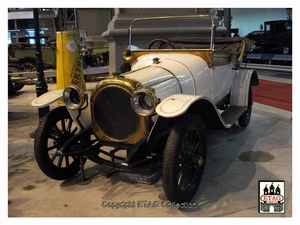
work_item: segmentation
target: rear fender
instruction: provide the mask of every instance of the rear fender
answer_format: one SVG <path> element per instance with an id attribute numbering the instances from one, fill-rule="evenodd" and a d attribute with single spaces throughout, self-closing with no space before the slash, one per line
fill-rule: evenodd
<path id="1" fill-rule="evenodd" d="M 23 58 L 18 59 L 16 63 L 19 65 L 20 65 L 26 61 L 30 61 L 31 62 L 35 65 L 36 63 L 36 59 L 32 57 L 28 56 L 24 56 L 26 57 L 21 57 Z"/>
<path id="2" fill-rule="evenodd" d="M 236 74 L 234 82 L 231 89 L 231 93 L 230 102 L 231 106 L 248 106 L 248 98 L 250 84 L 252 86 L 257 86 L 259 83 L 258 76 L 255 70 L 238 70 Z"/>

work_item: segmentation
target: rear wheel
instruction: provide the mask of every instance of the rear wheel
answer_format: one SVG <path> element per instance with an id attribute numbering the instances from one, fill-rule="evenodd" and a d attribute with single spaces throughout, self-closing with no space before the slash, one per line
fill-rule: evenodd
<path id="1" fill-rule="evenodd" d="M 45 175 L 53 179 L 59 180 L 63 180 L 68 179 L 72 177 L 77 174 L 80 170 L 80 156 L 71 154 L 74 150 L 80 148 L 80 140 L 75 140 L 68 144 L 68 145 L 64 150 L 65 155 L 60 155 L 56 154 L 59 149 L 71 138 L 77 133 L 77 128 L 74 123 L 70 115 L 65 107 L 57 107 L 48 113 L 41 121 L 37 130 L 34 145 L 34 151 L 36 160 L 38 165 Z M 82 157 L 82 163 L 85 163 L 86 159 Z"/>
<path id="2" fill-rule="evenodd" d="M 163 185 L 165 194 L 169 201 L 174 202 L 186 202 L 192 199 L 197 191 L 201 181 L 204 170 L 206 159 L 206 138 L 205 127 L 200 117 L 193 114 L 186 114 L 178 119 L 176 123 L 173 127 L 168 138 L 164 152 L 163 165 Z"/>
<path id="3" fill-rule="evenodd" d="M 249 125 L 251 117 L 252 107 L 253 103 L 252 98 L 252 88 L 250 84 L 249 88 L 248 99 L 248 106 L 246 111 L 239 117 L 238 122 L 241 127 L 247 127 Z"/>

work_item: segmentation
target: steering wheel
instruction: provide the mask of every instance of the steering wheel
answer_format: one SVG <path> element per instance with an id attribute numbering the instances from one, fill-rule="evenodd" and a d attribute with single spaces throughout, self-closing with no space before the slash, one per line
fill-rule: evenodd
<path id="1" fill-rule="evenodd" d="M 170 49 L 168 48 L 174 49 L 174 47 L 172 43 L 167 40 L 163 39 L 155 39 L 151 41 L 148 46 L 148 49 Z M 169 48 L 166 47 L 168 46 Z"/>

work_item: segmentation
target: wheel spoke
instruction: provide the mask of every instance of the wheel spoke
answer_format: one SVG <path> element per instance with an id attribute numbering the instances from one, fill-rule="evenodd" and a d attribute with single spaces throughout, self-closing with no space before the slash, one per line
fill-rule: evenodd
<path id="1" fill-rule="evenodd" d="M 194 128 L 195 129 L 193 129 L 189 132 L 191 133 L 190 136 L 189 143 L 189 147 L 191 151 L 191 153 L 194 153 L 197 148 L 199 144 L 199 135 L 198 130 Z"/>
<path id="2" fill-rule="evenodd" d="M 196 153 L 199 145 L 200 143 L 201 142 L 197 142 L 194 146 L 192 150 L 192 153 Z"/>
<path id="3" fill-rule="evenodd" d="M 56 159 L 57 155 L 55 154 L 54 153 L 50 159 L 52 162 Z"/>
<path id="4" fill-rule="evenodd" d="M 58 145 L 54 145 L 52 146 L 47 148 L 47 150 L 48 152 L 54 149 L 57 149 L 58 147 Z"/>
<path id="5" fill-rule="evenodd" d="M 183 175 L 182 170 L 181 170 L 178 175 L 178 183 L 177 181 L 178 186 L 182 187 L 181 186 L 183 181 Z"/>
<path id="6" fill-rule="evenodd" d="M 188 189 L 189 185 L 189 180 L 188 171 L 184 169 L 180 171 L 178 179 L 178 185 L 182 191 L 186 191 Z"/>
<path id="7" fill-rule="evenodd" d="M 65 156 L 66 167 L 68 167 L 70 165 L 68 156 Z"/>
<path id="8" fill-rule="evenodd" d="M 63 119 L 59 120 L 61 121 L 61 125 L 62 127 L 61 126 L 62 133 L 65 133 L 66 131 L 66 124 L 65 119 Z"/>
<path id="9" fill-rule="evenodd" d="M 71 120 L 68 121 L 67 131 L 69 131 L 70 132 L 72 127 L 73 121 Z"/>
<path id="10" fill-rule="evenodd" d="M 56 133 L 58 137 L 62 137 L 62 135 L 63 135 L 61 131 L 57 126 L 55 123 L 54 127 L 53 127 L 56 132 Z"/>
<path id="11" fill-rule="evenodd" d="M 76 126 L 71 133 L 72 136 L 74 136 L 78 129 Z"/>
<path id="12" fill-rule="evenodd" d="M 58 158 L 57 167 L 61 167 L 62 165 L 63 157 L 61 156 Z"/>

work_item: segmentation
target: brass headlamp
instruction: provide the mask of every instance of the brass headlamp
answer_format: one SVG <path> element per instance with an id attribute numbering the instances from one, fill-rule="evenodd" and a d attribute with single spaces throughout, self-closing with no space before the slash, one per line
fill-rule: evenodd
<path id="1" fill-rule="evenodd" d="M 136 113 L 142 116 L 150 116 L 154 114 L 155 112 L 156 106 L 158 105 L 158 101 L 159 102 L 154 93 L 154 89 L 148 88 L 142 88 L 134 93 L 133 97 L 131 99 L 131 104 Z"/>
<path id="2" fill-rule="evenodd" d="M 83 105 L 84 103 L 86 98 L 85 97 L 86 94 L 85 94 L 84 90 L 83 90 L 76 86 L 68 86 L 64 89 L 63 94 L 63 99 L 66 106 L 70 109 L 75 109 L 73 110 L 80 109 Z"/>

